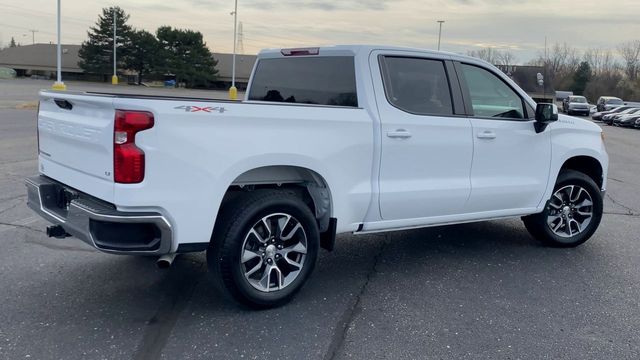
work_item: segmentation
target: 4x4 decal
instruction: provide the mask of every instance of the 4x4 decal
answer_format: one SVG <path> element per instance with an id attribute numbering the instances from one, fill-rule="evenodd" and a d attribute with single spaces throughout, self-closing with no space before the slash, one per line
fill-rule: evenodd
<path id="1" fill-rule="evenodd" d="M 228 110 L 223 107 L 206 107 L 192 106 L 182 105 L 184 106 L 180 106 L 173 108 L 179 110 L 183 110 L 190 113 L 197 112 L 203 112 L 210 113 L 217 112 L 222 114 L 223 113 Z"/>

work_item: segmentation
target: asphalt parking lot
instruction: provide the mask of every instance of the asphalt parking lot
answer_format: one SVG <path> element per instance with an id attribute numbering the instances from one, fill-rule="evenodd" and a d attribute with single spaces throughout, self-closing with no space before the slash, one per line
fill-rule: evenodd
<path id="1" fill-rule="evenodd" d="M 35 110 L 15 110 L 6 106 L 0 110 L 0 246 L 0 359 L 240 359 L 640 359 L 640 153 L 638 149 L 640 131 L 604 126 L 611 161 L 604 219 L 600 228 L 591 240 L 577 249 L 553 249 L 542 247 L 530 237 L 518 219 L 407 231 L 384 235 L 339 237 L 335 252 L 322 252 L 313 278 L 291 304 L 275 310 L 249 311 L 221 297 L 211 285 L 203 254 L 179 256 L 170 270 L 155 269 L 154 259 L 103 254 L 74 239 L 48 239 L 43 232 L 46 224 L 26 207 L 23 178 L 37 173 L 35 123 Z M 0 101 L 29 101 L 29 93 L 23 98 Z"/>

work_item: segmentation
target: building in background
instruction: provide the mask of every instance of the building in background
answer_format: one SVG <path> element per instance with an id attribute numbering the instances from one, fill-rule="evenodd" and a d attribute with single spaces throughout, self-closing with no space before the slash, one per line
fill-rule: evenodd
<path id="1" fill-rule="evenodd" d="M 18 77 L 30 77 L 54 79 L 56 72 L 56 44 L 35 44 L 8 48 L 0 51 L 0 68 L 9 68 L 15 70 Z M 80 45 L 62 45 L 62 74 L 64 80 L 102 81 L 102 76 L 91 74 L 87 74 L 78 66 Z M 219 62 L 216 66 L 218 77 L 212 86 L 222 89 L 226 89 L 231 85 L 232 71 L 232 54 L 214 53 L 212 57 Z M 257 55 L 236 55 L 236 79 L 237 87 L 241 90 L 246 89 Z M 127 72 L 123 75 L 131 82 L 135 82 L 136 74 Z"/>
<path id="2" fill-rule="evenodd" d="M 545 76 L 545 71 L 543 66 L 499 65 L 495 65 L 498 68 L 508 76 L 530 96 L 537 102 L 542 102 L 553 103 L 555 100 L 555 91 L 548 76 Z M 539 85 L 538 80 L 538 74 L 543 75 L 544 85 Z"/>
<path id="3" fill-rule="evenodd" d="M 16 72 L 18 77 L 23 77 L 27 76 L 31 77 L 54 78 L 56 73 L 56 44 L 35 44 L 33 45 L 19 46 L 6 48 L 0 51 L 0 67 L 13 68 Z M 78 58 L 79 45 L 62 45 L 62 75 L 65 80 L 78 80 L 83 78 L 83 72 L 78 65 L 79 56 Z"/>

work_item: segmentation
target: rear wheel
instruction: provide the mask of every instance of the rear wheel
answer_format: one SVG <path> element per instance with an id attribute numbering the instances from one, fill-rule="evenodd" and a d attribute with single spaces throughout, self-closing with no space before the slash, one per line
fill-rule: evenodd
<path id="1" fill-rule="evenodd" d="M 222 283 L 225 290 L 236 300 L 251 307 L 266 308 L 282 305 L 291 300 L 303 285 L 313 270 L 315 265 L 319 248 L 319 232 L 315 218 L 306 204 L 294 194 L 286 191 L 258 190 L 241 196 L 225 207 L 217 224 L 211 244 L 207 252 L 207 261 L 210 269 Z"/>
<path id="2" fill-rule="evenodd" d="M 522 218 L 528 231 L 537 239 L 546 245 L 558 247 L 575 247 L 587 241 L 597 229 L 601 220 L 603 211 L 603 202 L 600 190 L 593 180 L 581 172 L 570 170 L 564 170 L 559 176 L 554 191 L 543 212 Z"/>

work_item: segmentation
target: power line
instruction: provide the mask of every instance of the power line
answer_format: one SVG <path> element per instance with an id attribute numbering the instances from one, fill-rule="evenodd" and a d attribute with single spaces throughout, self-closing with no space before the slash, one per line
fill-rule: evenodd
<path id="1" fill-rule="evenodd" d="M 0 2 L 0 6 L 2 6 L 6 12 L 7 9 L 12 11 L 16 11 L 26 13 L 30 17 L 34 15 L 40 16 L 55 17 L 56 14 L 40 10 L 28 9 L 18 7 L 1 3 Z M 63 19 L 74 22 L 81 25 L 85 25 L 90 22 L 85 19 L 78 18 L 67 16 L 62 16 Z"/>

